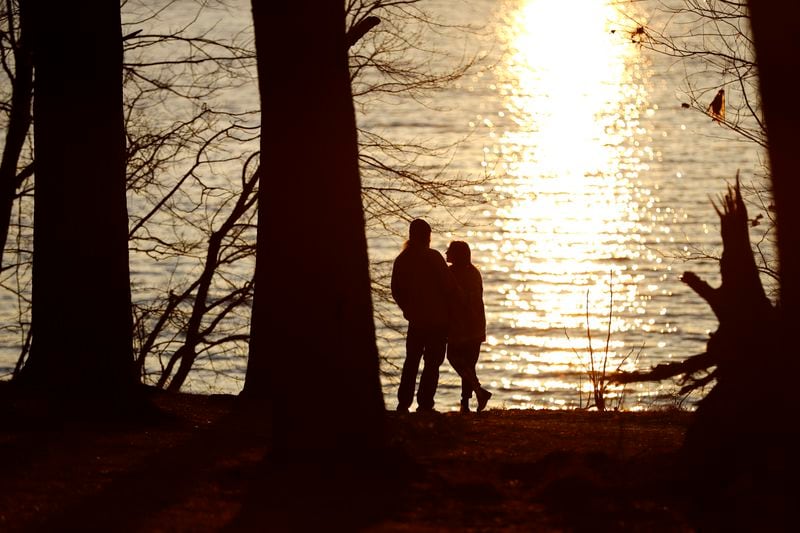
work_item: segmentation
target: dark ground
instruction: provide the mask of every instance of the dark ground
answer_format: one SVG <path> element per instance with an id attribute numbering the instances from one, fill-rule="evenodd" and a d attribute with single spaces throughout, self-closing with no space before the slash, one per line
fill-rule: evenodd
<path id="1" fill-rule="evenodd" d="M 54 420 L 33 422 L 18 411 L 0 424 L 0 531 L 270 531 L 293 530 L 328 531 L 354 530 L 381 531 L 690 531 L 689 500 L 677 453 L 692 414 L 680 412 L 625 413 L 489 410 L 480 414 L 388 414 L 387 431 L 392 449 L 386 466 L 360 471 L 325 461 L 299 461 L 279 465 L 267 463 L 267 425 L 253 422 L 264 417 L 242 408 L 235 397 L 159 393 L 152 398 L 161 416 L 144 421 L 101 428 Z"/>

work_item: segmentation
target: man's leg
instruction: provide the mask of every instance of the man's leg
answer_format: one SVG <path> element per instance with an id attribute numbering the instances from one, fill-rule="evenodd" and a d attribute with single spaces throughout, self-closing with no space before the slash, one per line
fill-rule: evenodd
<path id="1" fill-rule="evenodd" d="M 444 360 L 446 349 L 446 333 L 443 331 L 428 331 L 425 336 L 426 340 L 423 356 L 424 363 L 417 398 L 418 407 L 423 410 L 429 410 L 434 408 L 434 396 L 438 385 L 439 373 L 439 368 Z"/>
<path id="2" fill-rule="evenodd" d="M 397 411 L 407 411 L 413 402 L 414 393 L 416 386 L 416 380 L 424 348 L 424 337 L 420 335 L 416 328 L 409 324 L 406 340 L 406 357 L 404 361 L 399 389 L 397 394 L 398 400 Z"/>

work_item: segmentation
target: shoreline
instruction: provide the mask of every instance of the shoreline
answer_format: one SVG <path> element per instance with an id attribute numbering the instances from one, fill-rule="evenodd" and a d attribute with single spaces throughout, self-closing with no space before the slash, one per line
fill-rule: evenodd
<path id="1" fill-rule="evenodd" d="M 258 410 L 240 410 L 234 396 L 159 392 L 152 395 L 153 403 L 164 416 L 159 421 L 95 429 L 81 425 L 1 427 L 0 442 L 8 465 L 0 478 L 0 529 L 7 531 L 70 529 L 145 531 L 246 531 L 264 529 L 265 524 L 283 522 L 301 526 L 324 516 L 370 531 L 567 530 L 588 526 L 583 519 L 614 529 L 626 524 L 647 530 L 685 530 L 688 526 L 684 501 L 664 489 L 682 481 L 676 460 L 692 412 L 606 412 L 494 409 L 479 413 L 386 414 L 386 436 L 395 457 L 357 483 L 328 463 L 312 462 L 281 467 L 268 466 L 268 428 Z M 267 503 L 288 498 L 281 507 Z"/>

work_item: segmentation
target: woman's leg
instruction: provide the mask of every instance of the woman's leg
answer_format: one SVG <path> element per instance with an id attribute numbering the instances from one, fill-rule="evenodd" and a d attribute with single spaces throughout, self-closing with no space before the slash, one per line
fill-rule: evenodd
<path id="1" fill-rule="evenodd" d="M 477 362 L 480 354 L 481 341 L 473 341 L 465 344 L 464 353 L 464 361 L 465 371 L 470 375 L 469 379 L 473 386 L 473 390 L 477 392 L 481 389 L 481 385 L 477 376 L 476 369 Z"/>
<path id="2" fill-rule="evenodd" d="M 465 373 L 470 374 L 470 380 L 478 402 L 477 412 L 482 412 L 492 395 L 492 393 L 482 387 L 477 376 L 476 368 L 477 362 L 479 358 L 481 345 L 481 341 L 468 343 L 465 354 L 466 364 Z"/>
<path id="3" fill-rule="evenodd" d="M 480 385 L 477 380 L 474 370 L 474 364 L 470 363 L 472 356 L 470 352 L 472 343 L 452 343 L 448 344 L 447 353 L 447 357 L 453 367 L 462 379 L 462 399 L 467 401 L 472 397 L 472 392 L 480 390 Z"/>

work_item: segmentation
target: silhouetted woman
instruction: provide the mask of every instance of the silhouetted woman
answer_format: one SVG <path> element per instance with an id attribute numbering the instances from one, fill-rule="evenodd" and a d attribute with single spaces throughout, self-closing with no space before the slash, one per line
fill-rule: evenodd
<path id="1" fill-rule="evenodd" d="M 469 404 L 473 392 L 475 392 L 478 412 L 483 410 L 492 394 L 481 386 L 476 373 L 476 365 L 479 357 L 481 344 L 486 338 L 486 322 L 483 298 L 483 289 L 481 273 L 471 262 L 471 253 L 468 243 L 461 241 L 452 241 L 445 254 L 447 262 L 452 264 L 449 268 L 459 290 L 451 306 L 451 322 L 448 338 L 447 357 L 453 367 L 458 373 L 462 381 L 461 412 L 470 412 Z"/>

